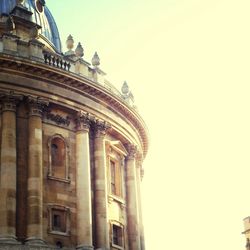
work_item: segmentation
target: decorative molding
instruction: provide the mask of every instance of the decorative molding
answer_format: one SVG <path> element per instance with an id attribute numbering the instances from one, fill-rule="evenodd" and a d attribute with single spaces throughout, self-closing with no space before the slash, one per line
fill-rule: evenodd
<path id="1" fill-rule="evenodd" d="M 128 153 L 127 159 L 131 160 L 135 160 L 136 158 L 137 150 L 137 146 L 132 144 L 129 144 L 127 145 Z"/>
<path id="2" fill-rule="evenodd" d="M 131 123 L 138 132 L 138 135 L 143 145 L 143 154 L 146 155 L 148 148 L 149 141 L 148 140 L 148 135 L 147 128 L 144 122 L 138 113 L 130 107 L 122 97 L 115 94 L 113 92 L 89 79 L 86 77 L 73 74 L 66 74 L 59 69 L 49 67 L 45 64 L 38 63 L 32 64 L 27 60 L 18 58 L 16 61 L 17 56 L 11 58 L 0 53 L 0 63 L 1 71 L 12 74 L 14 69 L 16 72 L 17 70 L 20 75 L 31 78 L 34 76 L 34 72 L 38 75 L 44 80 L 52 84 L 59 84 L 63 87 L 67 88 L 77 93 L 82 94 L 91 98 L 95 100 L 99 100 L 104 103 L 112 110 L 119 113 L 122 117 Z"/>
<path id="3" fill-rule="evenodd" d="M 8 91 L 10 92 L 0 92 L 0 98 L 1 108 L 1 112 L 7 111 L 11 111 L 15 112 L 16 110 L 16 106 L 23 98 L 23 96 L 18 94 L 16 94 L 12 91 Z"/>
<path id="4" fill-rule="evenodd" d="M 97 119 L 96 119 L 94 123 L 94 128 L 95 136 L 96 138 L 100 137 L 104 137 L 109 129 L 111 128 L 111 126 L 108 122 Z"/>
<path id="5" fill-rule="evenodd" d="M 27 97 L 27 101 L 29 105 L 29 116 L 37 116 L 42 117 L 43 112 L 45 109 L 45 107 L 49 105 L 49 101 L 45 99 L 39 97 L 29 96 Z"/>
<path id="6" fill-rule="evenodd" d="M 86 130 L 84 131 L 89 131 L 89 129 L 93 119 L 93 117 L 91 117 L 89 113 L 84 113 L 83 111 L 79 111 L 76 116 L 75 123 L 76 121 L 76 130 L 79 131 Z"/>
<path id="7" fill-rule="evenodd" d="M 58 125 L 67 126 L 67 127 L 69 126 L 71 121 L 70 122 L 71 118 L 68 116 L 64 117 L 58 114 L 53 114 L 51 110 L 46 110 L 48 111 L 44 112 L 44 116 L 47 117 L 45 118 L 54 122 Z"/>

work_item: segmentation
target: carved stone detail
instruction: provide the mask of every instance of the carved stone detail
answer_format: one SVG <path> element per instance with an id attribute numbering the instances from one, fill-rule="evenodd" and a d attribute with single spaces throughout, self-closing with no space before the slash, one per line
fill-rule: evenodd
<path id="1" fill-rule="evenodd" d="M 29 106 L 29 115 L 32 116 L 37 116 L 42 117 L 43 112 L 45 109 L 45 107 L 49 105 L 49 104 L 48 100 L 38 97 L 29 96 L 27 99 Z"/>
<path id="2" fill-rule="evenodd" d="M 81 111 L 77 113 L 77 116 L 75 122 L 76 120 L 76 128 L 78 131 L 81 130 L 86 130 L 88 131 L 89 130 L 93 117 L 92 119 L 89 113 L 85 113 L 82 111 Z"/>
<path id="3" fill-rule="evenodd" d="M 95 137 L 101 137 L 105 136 L 107 131 L 111 128 L 111 126 L 108 122 L 99 120 L 100 119 L 96 119 L 94 123 L 94 127 Z"/>
<path id="4" fill-rule="evenodd" d="M 11 111 L 15 112 L 16 111 L 16 107 L 17 103 L 21 101 L 23 98 L 23 96 L 18 94 L 16 94 L 12 91 L 8 92 L 10 93 L 3 93 L 5 92 L 0 93 L 0 97 L 1 109 L 2 112 L 7 111 Z"/>
<path id="5" fill-rule="evenodd" d="M 52 110 L 47 110 L 45 113 L 45 117 L 49 120 L 53 121 L 54 122 L 58 125 L 60 125 L 67 126 L 67 128 L 70 124 L 70 122 L 71 118 L 68 116 L 65 117 L 65 118 L 58 114 L 54 114 L 50 111 Z"/>
<path id="6" fill-rule="evenodd" d="M 136 157 L 137 150 L 137 146 L 132 144 L 128 144 L 127 147 L 128 151 L 128 155 L 127 158 L 130 159 L 135 159 Z"/>
<path id="7" fill-rule="evenodd" d="M 136 166 L 140 171 L 140 178 L 142 181 L 144 174 L 144 170 L 142 165 L 143 161 L 143 157 L 142 153 L 138 152 L 136 156 Z"/>

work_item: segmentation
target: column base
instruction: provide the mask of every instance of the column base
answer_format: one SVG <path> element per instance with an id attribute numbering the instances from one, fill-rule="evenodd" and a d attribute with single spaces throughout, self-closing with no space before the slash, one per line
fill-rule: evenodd
<path id="1" fill-rule="evenodd" d="M 94 250 L 94 248 L 95 247 L 91 246 L 80 245 L 75 248 L 78 250 Z"/>
<path id="2" fill-rule="evenodd" d="M 48 247 L 47 243 L 43 240 L 38 238 L 32 237 L 31 238 L 27 238 L 25 242 L 25 245 L 32 247 L 44 247 L 44 248 Z"/>
<path id="3" fill-rule="evenodd" d="M 15 236 L 8 236 L 0 235 L 0 243 L 1 245 L 8 244 L 20 244 L 22 243 L 18 242 Z"/>

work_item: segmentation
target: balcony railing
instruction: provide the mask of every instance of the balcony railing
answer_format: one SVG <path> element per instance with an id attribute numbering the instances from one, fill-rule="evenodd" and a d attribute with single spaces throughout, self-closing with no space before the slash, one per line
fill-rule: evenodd
<path id="1" fill-rule="evenodd" d="M 69 71 L 71 67 L 71 64 L 67 61 L 63 59 L 64 58 L 57 55 L 52 54 L 48 52 L 43 52 L 44 58 L 44 62 L 49 65 L 62 69 Z"/>

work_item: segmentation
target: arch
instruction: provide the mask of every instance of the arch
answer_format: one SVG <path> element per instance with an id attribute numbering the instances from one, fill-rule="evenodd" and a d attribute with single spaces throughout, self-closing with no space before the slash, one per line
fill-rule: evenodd
<path id="1" fill-rule="evenodd" d="M 68 182 L 70 181 L 69 174 L 69 146 L 67 141 L 63 136 L 59 134 L 56 134 L 49 138 L 48 143 L 49 161 L 48 174 L 48 178 L 60 181 L 64 181 Z"/>

